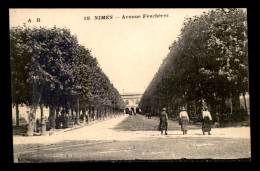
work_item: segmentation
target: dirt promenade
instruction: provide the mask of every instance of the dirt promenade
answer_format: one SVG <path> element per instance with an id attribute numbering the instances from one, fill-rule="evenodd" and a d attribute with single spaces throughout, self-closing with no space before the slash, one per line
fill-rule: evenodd
<path id="1" fill-rule="evenodd" d="M 124 160 L 147 159 L 151 160 L 158 159 L 170 159 L 191 158 L 195 159 L 206 158 L 221 159 L 251 158 L 250 135 L 250 127 L 219 128 L 213 128 L 211 134 L 213 135 L 203 135 L 200 126 L 194 125 L 189 126 L 188 134 L 182 135 L 180 127 L 176 121 L 169 121 L 169 126 L 168 135 L 162 135 L 157 129 L 159 122 L 158 118 L 148 119 L 141 115 L 122 115 L 117 117 L 77 129 L 60 134 L 51 136 L 36 136 L 32 137 L 14 136 L 14 152 L 18 157 L 20 162 L 52 162 L 75 161 L 110 160 Z"/>

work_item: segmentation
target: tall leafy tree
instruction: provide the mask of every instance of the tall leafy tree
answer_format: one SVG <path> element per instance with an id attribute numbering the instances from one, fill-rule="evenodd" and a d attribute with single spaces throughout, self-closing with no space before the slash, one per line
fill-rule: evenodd
<path id="1" fill-rule="evenodd" d="M 36 110 L 44 92 L 44 95 L 50 94 L 51 91 L 55 91 L 58 97 L 67 91 L 73 93 L 73 90 L 77 90 L 77 87 L 73 86 L 66 86 L 66 81 L 70 80 L 74 86 L 78 84 L 75 84 L 77 76 L 76 71 L 77 67 L 77 53 L 78 55 L 77 41 L 76 37 L 72 36 L 69 31 L 70 30 L 55 28 L 50 29 L 42 28 L 11 28 L 11 33 L 10 42 L 13 42 L 13 40 L 17 39 L 21 36 L 25 41 L 21 43 L 25 48 L 25 50 L 28 55 L 25 57 L 27 61 L 26 65 L 28 69 L 20 72 L 30 75 L 26 81 L 29 85 L 29 100 L 30 108 L 29 123 L 27 133 L 28 135 L 32 135 L 35 121 Z M 45 98 L 45 102 L 49 104 L 61 102 L 59 100 L 55 102 L 52 98 L 56 98 L 52 96 L 49 98 Z M 20 44 L 16 43 L 10 51 L 21 51 L 19 48 Z M 20 53 L 16 53 L 19 57 L 24 55 Z M 14 69 L 10 72 L 19 72 Z M 17 58 L 17 55 L 12 57 Z M 51 101 L 46 101 L 48 99 Z"/>
<path id="2" fill-rule="evenodd" d="M 221 109 L 225 109 L 225 99 L 232 97 L 232 108 L 237 109 L 236 113 L 238 113 L 239 107 L 239 95 L 248 92 L 248 65 L 247 42 L 247 30 L 246 13 L 241 9 L 217 9 L 192 18 L 186 18 L 178 40 L 174 41 L 170 47 L 170 51 L 150 84 L 144 94 L 139 105 L 149 107 L 156 106 L 155 102 L 160 106 L 185 106 L 189 107 L 193 105 L 196 108 L 194 113 L 200 114 L 203 100 L 209 105 L 214 118 L 216 112 L 222 113 L 225 111 L 217 111 L 217 106 L 221 105 Z M 191 109 L 187 112 L 191 115 Z"/>

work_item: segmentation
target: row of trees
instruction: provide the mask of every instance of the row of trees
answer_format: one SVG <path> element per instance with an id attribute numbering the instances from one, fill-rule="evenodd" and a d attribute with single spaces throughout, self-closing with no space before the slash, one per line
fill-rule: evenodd
<path id="1" fill-rule="evenodd" d="M 245 93 L 249 92 L 248 63 L 247 19 L 246 12 L 241 9 L 216 9 L 192 18 L 186 18 L 177 41 L 174 41 L 169 48 L 170 52 L 164 60 L 158 71 L 150 83 L 141 100 L 139 106 L 144 109 L 150 109 L 157 114 L 162 107 L 167 107 L 170 114 L 176 115 L 179 113 L 180 107 L 185 106 L 190 117 L 197 117 L 201 116 L 201 112 L 204 102 L 209 107 L 214 119 L 216 119 L 216 114 L 222 116 L 226 114 L 232 114 L 233 117 L 240 118 L 244 114 L 240 108 L 240 98 L 241 93 L 245 97 Z M 227 100 L 231 100 L 231 104 L 227 105 Z"/>
<path id="2" fill-rule="evenodd" d="M 10 53 L 11 75 L 11 81 L 12 103 L 16 106 L 18 123 L 19 123 L 19 117 L 18 104 L 24 104 L 30 106 L 29 122 L 27 134 L 32 135 L 35 122 L 36 109 L 40 104 L 40 107 L 46 106 L 50 108 L 50 126 L 55 129 L 55 118 L 62 108 L 67 114 L 70 109 L 76 111 L 75 123 L 78 124 L 79 112 L 81 110 L 85 116 L 87 109 L 91 114 L 95 111 L 106 113 L 107 111 L 112 112 L 117 112 L 124 108 L 124 103 L 119 93 L 99 66 L 96 58 L 92 57 L 90 50 L 79 44 L 76 37 L 72 35 L 68 29 L 54 27 L 50 29 L 44 28 L 30 28 L 25 26 L 23 27 L 12 27 L 10 30 Z"/>

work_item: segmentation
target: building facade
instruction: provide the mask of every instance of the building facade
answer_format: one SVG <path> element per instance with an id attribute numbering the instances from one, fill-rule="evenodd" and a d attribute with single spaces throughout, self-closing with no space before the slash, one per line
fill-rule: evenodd
<path id="1" fill-rule="evenodd" d="M 121 98 L 122 98 L 126 105 L 126 109 L 125 107 L 124 112 L 125 113 L 129 114 L 130 112 L 131 111 L 135 113 L 140 113 L 141 111 L 141 110 L 138 106 L 139 103 L 142 96 L 142 94 L 140 93 L 123 93 L 122 95 L 121 93 Z"/>

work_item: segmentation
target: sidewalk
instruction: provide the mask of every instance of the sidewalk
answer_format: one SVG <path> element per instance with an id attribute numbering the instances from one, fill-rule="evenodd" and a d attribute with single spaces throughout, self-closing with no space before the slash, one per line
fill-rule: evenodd
<path id="1" fill-rule="evenodd" d="M 40 136 L 40 134 L 38 135 L 27 137 L 28 136 L 14 135 L 13 138 L 13 143 L 14 145 L 19 144 L 24 144 L 28 143 L 32 144 L 41 143 L 54 143 L 67 138 L 65 137 L 71 138 L 75 132 L 75 131 L 80 129 L 80 133 L 81 131 L 81 129 L 85 128 L 92 127 L 95 125 L 99 125 L 103 122 L 109 122 L 115 120 L 120 120 L 125 119 L 128 115 L 121 114 L 121 115 L 114 117 L 110 118 L 110 117 L 99 120 L 95 120 L 88 123 L 90 124 L 85 123 L 85 124 L 82 123 L 78 125 L 73 126 L 72 128 L 60 129 L 56 129 L 51 131 L 47 131 L 48 134 L 45 136 Z M 73 133 L 71 132 L 72 130 L 73 132 Z"/>
<path id="2" fill-rule="evenodd" d="M 81 128 L 87 126 L 97 123 L 112 119 L 123 115 L 125 114 L 120 114 L 122 115 L 119 115 L 111 117 L 104 117 L 104 120 L 103 118 L 94 120 L 95 121 L 91 121 L 87 123 L 88 122 L 84 123 L 74 124 L 72 127 L 63 129 L 55 129 L 48 131 L 47 131 L 49 136 L 51 136 L 59 134 L 70 131 Z"/>

